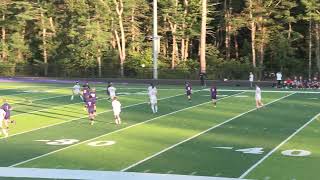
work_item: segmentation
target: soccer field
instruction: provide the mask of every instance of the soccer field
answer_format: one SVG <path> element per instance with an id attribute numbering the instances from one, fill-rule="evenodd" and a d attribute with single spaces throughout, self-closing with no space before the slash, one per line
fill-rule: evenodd
<path id="1" fill-rule="evenodd" d="M 96 87 L 98 92 L 97 111 L 98 115 L 96 119 L 97 123 L 90 125 L 83 103 L 79 97 L 70 100 L 72 84 L 55 84 L 11 82 L 2 82 L 0 86 L 0 98 L 8 99 L 13 108 L 12 117 L 18 123 L 10 126 L 8 139 L 0 136 L 0 179 L 35 179 L 39 178 L 58 179 L 79 179 L 84 178 L 80 173 L 89 174 L 92 179 L 102 179 L 102 175 L 113 177 L 124 177 L 133 178 L 137 173 L 146 179 L 152 179 L 150 174 L 167 174 L 168 176 L 158 176 L 164 179 L 214 179 L 221 179 L 213 177 L 242 179 L 277 180 L 318 180 L 320 176 L 319 168 L 320 164 L 320 91 L 284 91 L 272 89 L 262 89 L 262 96 L 265 107 L 257 110 L 255 107 L 254 92 L 248 89 L 218 88 L 218 103 L 215 109 L 212 104 L 209 90 L 194 86 L 192 102 L 188 102 L 183 86 L 158 86 L 159 110 L 158 114 L 153 114 L 147 102 L 147 85 L 135 85 L 115 84 L 122 107 L 122 125 L 118 126 L 114 124 L 112 108 L 105 94 L 105 85 L 101 84 L 90 85 Z M 115 171 L 120 172 L 115 175 L 110 172 L 103 173 L 102 171 Z M 72 174 L 77 169 L 77 176 Z M 169 176 L 170 175 L 188 175 L 186 176 Z"/>

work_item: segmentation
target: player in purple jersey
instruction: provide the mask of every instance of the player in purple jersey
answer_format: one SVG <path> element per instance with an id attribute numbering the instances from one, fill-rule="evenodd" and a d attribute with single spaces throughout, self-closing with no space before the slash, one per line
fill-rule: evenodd
<path id="1" fill-rule="evenodd" d="M 6 121 L 11 123 L 15 123 L 15 122 L 14 120 L 10 120 L 11 116 L 11 112 L 13 109 L 11 105 L 10 106 L 6 99 L 4 99 L 4 103 L 1 107 L 1 109 L 3 109 L 6 113 L 5 118 L 4 118 Z"/>
<path id="2" fill-rule="evenodd" d="M 94 124 L 95 114 L 94 116 L 96 107 L 95 101 L 94 101 L 92 96 L 90 94 L 86 102 L 86 107 L 88 111 L 90 123 L 92 125 Z"/>
<path id="3" fill-rule="evenodd" d="M 191 102 L 192 88 L 190 83 L 186 82 L 185 85 L 186 94 L 188 98 L 189 102 Z"/>
<path id="4" fill-rule="evenodd" d="M 86 100 L 90 94 L 90 87 L 87 81 L 83 86 L 82 89 L 82 94 L 84 98 L 85 102 Z"/>
<path id="5" fill-rule="evenodd" d="M 217 90 L 215 86 L 213 85 L 210 89 L 212 102 L 213 102 L 214 107 L 216 107 L 217 97 Z"/>
<path id="6" fill-rule="evenodd" d="M 90 93 L 90 97 L 91 96 L 94 103 L 95 105 L 97 100 L 96 89 L 94 88 L 93 87 Z M 96 116 L 96 105 L 94 111 L 94 116 Z"/>

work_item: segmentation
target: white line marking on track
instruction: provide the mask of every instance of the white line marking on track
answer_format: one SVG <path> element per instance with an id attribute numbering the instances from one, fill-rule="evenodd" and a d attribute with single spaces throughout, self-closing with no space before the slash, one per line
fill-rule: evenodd
<path id="1" fill-rule="evenodd" d="M 100 138 L 106 136 L 132 128 L 136 126 L 150 122 L 161 118 L 170 115 L 175 114 L 182 111 L 200 106 L 206 104 L 211 103 L 213 103 L 210 101 L 206 102 L 185 108 L 169 113 L 153 118 L 127 127 L 111 132 L 102 135 L 97 137 L 80 142 L 76 144 L 71 145 L 64 148 L 59 149 L 42 155 L 26 160 L 15 164 L 8 167 L 13 167 L 29 162 L 55 153 L 72 147 L 90 142 Z M 178 95 L 172 96 L 160 99 L 159 100 L 169 99 L 170 98 L 180 96 L 185 94 L 180 94 Z M 123 107 L 126 108 L 142 104 L 146 104 L 148 102 L 144 102 L 142 103 L 134 104 L 129 106 Z M 236 95 L 242 94 L 243 92 L 223 98 L 220 99 L 220 100 L 232 97 Z M 59 123 L 55 124 L 55 125 L 64 123 L 66 122 L 61 122 L 63 123 Z M 53 126 L 53 125 L 49 125 L 51 126 L 46 126 L 48 127 Z M 110 110 L 108 111 L 104 111 L 107 112 L 112 111 Z M 39 128 L 37 129 L 41 129 L 43 128 Z"/>
<path id="2" fill-rule="evenodd" d="M 251 112 L 256 110 L 258 108 L 254 108 L 250 110 L 240 114 L 221 123 L 210 128 L 195 135 L 182 141 L 171 146 L 167 148 L 163 149 L 163 150 L 148 157 L 142 160 L 127 167 L 121 170 L 122 171 L 126 171 L 138 165 L 143 163 L 144 162 L 153 158 L 165 152 L 178 146 L 179 145 L 191 140 L 212 130 L 232 121 L 235 119 L 236 119 Z M 292 94 L 287 95 L 277 99 L 273 101 L 266 104 L 265 106 L 266 106 L 281 100 L 285 98 L 294 94 L 296 93 L 292 93 Z M 238 95 L 237 93 L 236 95 Z M 231 97 L 230 95 L 229 97 Z"/>
<path id="3" fill-rule="evenodd" d="M 218 149 L 223 149 L 232 150 L 234 148 L 232 147 L 213 147 L 211 148 Z"/>
<path id="4" fill-rule="evenodd" d="M 276 151 L 283 145 L 287 142 L 302 130 L 316 119 L 320 116 L 320 113 L 318 114 L 311 119 L 301 127 L 298 129 L 286 139 L 283 141 L 277 146 L 272 150 L 256 163 L 252 166 L 239 177 L 241 179 L 245 177 L 246 176 L 259 165 L 266 159 L 270 156 Z"/>

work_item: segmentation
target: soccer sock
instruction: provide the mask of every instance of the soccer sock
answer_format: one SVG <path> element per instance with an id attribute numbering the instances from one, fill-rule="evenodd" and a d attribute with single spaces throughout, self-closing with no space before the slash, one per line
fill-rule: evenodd
<path id="1" fill-rule="evenodd" d="M 155 113 L 155 109 L 154 105 L 151 105 L 152 112 Z"/>
<path id="2" fill-rule="evenodd" d="M 82 96 L 80 94 L 80 98 L 83 100 L 84 100 Z"/>
<path id="3" fill-rule="evenodd" d="M 73 94 L 71 97 L 71 100 L 75 99 L 74 98 Z"/>
<path id="4" fill-rule="evenodd" d="M 155 105 L 155 110 L 156 114 L 158 111 L 158 107 L 159 106 Z"/>
<path id="5" fill-rule="evenodd" d="M 5 137 L 8 137 L 8 133 L 6 129 L 2 128 L 2 131 Z"/>

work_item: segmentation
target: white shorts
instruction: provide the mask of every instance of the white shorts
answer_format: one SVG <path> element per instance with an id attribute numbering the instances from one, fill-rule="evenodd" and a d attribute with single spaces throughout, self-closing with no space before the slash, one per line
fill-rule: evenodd
<path id="1" fill-rule="evenodd" d="M 256 96 L 256 101 L 261 101 L 261 96 Z"/>
<path id="2" fill-rule="evenodd" d="M 73 94 L 77 95 L 81 93 L 80 92 L 79 90 L 75 90 L 74 89 Z"/>
<path id="3" fill-rule="evenodd" d="M 151 96 L 150 99 L 150 103 L 153 104 L 157 104 L 157 97 L 153 96 Z"/>
<path id="4" fill-rule="evenodd" d="M 111 100 L 112 99 L 117 96 L 116 95 L 115 93 L 111 93 L 110 96 Z"/>
<path id="5" fill-rule="evenodd" d="M 122 111 L 114 111 L 114 116 L 119 116 L 121 112 Z"/>

